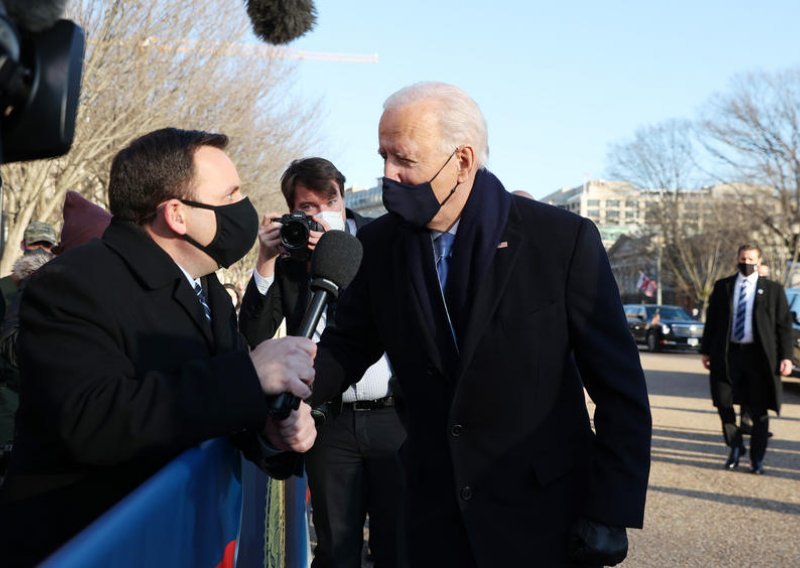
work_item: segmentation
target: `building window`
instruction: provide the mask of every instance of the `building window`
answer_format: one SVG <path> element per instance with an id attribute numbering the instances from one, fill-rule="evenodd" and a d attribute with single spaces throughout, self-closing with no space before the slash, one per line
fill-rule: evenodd
<path id="1" fill-rule="evenodd" d="M 606 203 L 606 207 L 619 207 L 620 205 L 620 200 L 607 200 Z"/>
<path id="2" fill-rule="evenodd" d="M 600 203 L 600 199 L 591 199 L 587 200 L 587 207 L 599 207 Z"/>

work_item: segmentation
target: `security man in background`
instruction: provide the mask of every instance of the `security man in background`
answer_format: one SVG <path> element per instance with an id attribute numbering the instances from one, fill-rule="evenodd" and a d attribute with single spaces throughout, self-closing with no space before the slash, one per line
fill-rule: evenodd
<path id="1" fill-rule="evenodd" d="M 792 332 L 791 317 L 783 286 L 758 274 L 762 255 L 759 247 L 745 243 L 737 249 L 738 274 L 716 281 L 709 303 L 700 351 L 705 368 L 709 370 L 712 400 L 720 415 L 725 443 L 731 449 L 724 468 L 735 469 L 746 452 L 742 437 L 742 429 L 737 427 L 734 403 L 746 407 L 752 419 L 750 453 L 751 472 L 760 475 L 764 473 L 764 461 L 769 433 L 768 409 L 780 412 L 782 393 L 782 377 L 791 374 Z"/>

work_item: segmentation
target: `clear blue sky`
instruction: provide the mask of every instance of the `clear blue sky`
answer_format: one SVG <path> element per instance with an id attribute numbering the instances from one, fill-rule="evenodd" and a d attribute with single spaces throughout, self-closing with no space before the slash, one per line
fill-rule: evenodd
<path id="1" fill-rule="evenodd" d="M 312 153 L 331 158 L 346 175 L 349 184 L 371 187 L 382 173 L 382 163 L 377 154 L 377 126 L 384 98 L 399 88 L 421 80 L 438 80 L 458 84 L 479 103 L 489 123 L 490 167 L 510 190 L 524 189 L 539 198 L 563 186 L 572 187 L 588 179 L 605 177 L 608 144 L 630 138 L 637 127 L 672 118 L 692 118 L 713 93 L 726 91 L 735 74 L 761 70 L 772 71 L 800 65 L 799 0 L 693 0 L 502 1 L 466 0 L 457 3 L 437 0 L 316 0 L 318 22 L 315 30 L 292 43 L 290 48 L 322 52 L 378 54 L 379 64 L 299 61 L 296 91 L 303 98 L 320 99 L 323 112 L 319 126 L 323 141 Z"/>

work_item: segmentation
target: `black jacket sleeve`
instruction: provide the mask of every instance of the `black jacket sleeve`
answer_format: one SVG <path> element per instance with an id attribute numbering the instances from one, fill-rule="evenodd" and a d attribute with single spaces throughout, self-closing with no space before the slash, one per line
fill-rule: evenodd
<path id="1" fill-rule="evenodd" d="M 239 328 L 251 348 L 268 339 L 273 337 L 284 318 L 282 295 L 282 287 L 279 282 L 277 277 L 265 295 L 260 293 L 252 276 L 243 297 L 239 318 Z"/>

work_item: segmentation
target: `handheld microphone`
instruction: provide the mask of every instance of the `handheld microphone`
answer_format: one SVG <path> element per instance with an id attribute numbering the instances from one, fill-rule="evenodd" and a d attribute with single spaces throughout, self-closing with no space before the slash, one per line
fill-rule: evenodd
<path id="1" fill-rule="evenodd" d="M 254 33 L 262 40 L 275 45 L 287 43 L 301 36 L 312 29 L 316 22 L 316 10 L 312 0 L 247 0 L 247 12 L 250 19 Z"/>
<path id="2" fill-rule="evenodd" d="M 313 295 L 296 335 L 311 339 L 322 315 L 328 303 L 338 298 L 340 290 L 348 286 L 358 271 L 363 253 L 360 241 L 355 237 L 343 231 L 328 231 L 321 236 L 311 257 L 311 281 L 309 285 Z M 280 420 L 287 418 L 292 410 L 299 408 L 300 399 L 288 393 L 283 393 L 271 399 L 269 414 Z"/>

